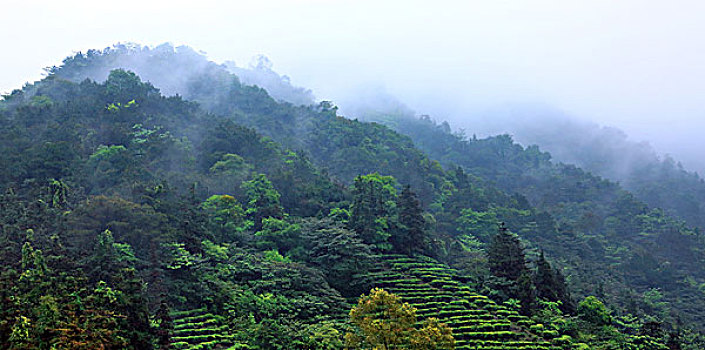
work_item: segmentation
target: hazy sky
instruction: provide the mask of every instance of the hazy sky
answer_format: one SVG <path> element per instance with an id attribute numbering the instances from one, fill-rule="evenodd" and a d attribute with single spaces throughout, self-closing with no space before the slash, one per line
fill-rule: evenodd
<path id="1" fill-rule="evenodd" d="M 3 49 L 0 58 L 0 92 L 6 92 L 41 77 L 41 68 L 56 64 L 75 51 L 106 47 L 118 42 L 135 42 L 151 46 L 162 43 L 185 44 L 202 51 L 215 61 L 233 60 L 243 66 L 256 54 L 266 54 L 274 63 L 274 70 L 290 76 L 294 84 L 312 88 L 317 97 L 342 101 L 361 86 L 367 89 L 385 89 L 419 112 L 433 115 L 438 119 L 461 120 L 500 103 L 538 101 L 580 117 L 623 128 L 637 140 L 648 139 L 659 151 L 673 153 L 677 158 L 696 161 L 705 147 L 705 58 L 705 1 L 604 0 L 574 1 L 562 0 L 502 1 L 366 1 L 283 0 L 223 1 L 39 1 L 27 0 L 5 2 L 0 10 Z M 472 122 L 464 122 L 466 129 L 472 133 Z"/>

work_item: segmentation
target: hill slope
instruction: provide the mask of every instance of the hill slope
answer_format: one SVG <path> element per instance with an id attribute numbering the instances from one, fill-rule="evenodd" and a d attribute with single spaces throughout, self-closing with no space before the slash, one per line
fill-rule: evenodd
<path id="1" fill-rule="evenodd" d="M 468 139 L 462 135 L 453 135 L 449 129 L 426 118 L 412 120 L 401 116 L 394 124 L 399 132 L 409 135 L 419 147 L 444 164 L 456 164 L 462 166 L 466 171 L 494 184 L 506 191 L 520 193 L 539 211 L 544 211 L 556 219 L 557 227 L 536 238 L 542 248 L 583 272 L 570 274 L 574 287 L 585 288 L 582 293 L 600 295 L 632 294 L 616 303 L 626 303 L 643 297 L 638 295 L 655 288 L 665 294 L 665 301 L 677 308 L 702 308 L 699 302 L 703 272 L 699 262 L 703 260 L 703 237 L 699 229 L 688 228 L 684 222 L 675 219 L 662 210 L 650 208 L 617 184 L 593 175 L 572 165 L 551 162 L 551 157 L 534 146 L 523 148 L 506 135 L 502 135 L 485 139 Z M 703 324 L 699 312 L 677 317 L 696 317 L 695 324 Z M 604 290 L 620 285 L 621 292 Z M 597 276 L 585 278 L 589 273 Z"/>
<path id="2" fill-rule="evenodd" d="M 148 348 L 147 344 L 171 344 L 177 336 L 167 309 L 200 310 L 207 303 L 210 314 L 222 316 L 229 329 L 222 337 L 256 348 L 304 348 L 320 343 L 339 348 L 346 297 L 354 297 L 369 286 L 369 279 L 355 278 L 381 262 L 375 253 L 426 253 L 453 265 L 479 296 L 485 290 L 498 300 L 514 303 L 510 295 L 518 282 L 492 277 L 484 249 L 491 245 L 499 220 L 519 234 L 529 248 L 544 248 L 578 292 L 598 294 L 623 314 L 656 315 L 658 322 L 672 320 L 664 309 L 682 317 L 701 317 L 699 300 L 676 300 L 696 290 L 701 277 L 693 268 L 699 257 L 699 235 L 628 197 L 619 187 L 573 168 L 553 166 L 540 152 L 528 152 L 500 137 L 478 142 L 476 150 L 467 154 L 477 162 L 446 170 L 414 146 L 413 140 L 378 124 L 353 121 L 338 116 L 331 104 L 308 107 L 276 102 L 263 89 L 247 86 L 218 66 L 185 84 L 198 104 L 163 95 L 128 71 L 114 70 L 103 84 L 83 80 L 75 67 L 92 68 L 79 55 L 44 80 L 6 97 L 0 104 L 0 165 L 0 184 L 9 191 L 2 198 L 1 220 L 3 309 L 0 324 L 0 344 L 34 344 L 48 339 L 63 344 L 85 341 L 102 342 L 116 348 Z M 654 243 L 671 236 L 694 251 L 655 277 L 644 274 L 653 260 L 660 264 L 675 253 Z M 606 214 L 605 226 L 615 232 L 571 230 L 591 202 Z M 627 305 L 630 296 L 616 292 L 630 288 L 645 295 L 643 302 Z M 550 190 L 557 181 L 573 191 L 550 197 Z M 646 319 L 624 328 L 626 333 L 647 330 Z M 618 342 L 620 332 L 595 337 L 596 341 Z M 662 288 L 669 305 L 664 306 L 652 288 Z M 530 250 L 531 271 L 537 272 L 539 261 Z M 438 298 L 449 297 L 445 288 L 431 288 Z M 61 79 L 72 71 L 80 84 Z M 178 67 L 180 61 L 167 59 L 164 67 Z M 588 314 L 578 312 L 575 322 L 584 322 Z M 677 337 L 661 332 L 662 343 Z M 605 326 L 614 331 L 618 325 L 610 321 Z M 590 289 L 602 280 L 603 290 Z M 530 285 L 539 279 L 524 275 Z M 95 51 L 92 60 L 106 59 Z M 80 314 L 85 304 L 92 314 Z M 538 334 L 530 330 L 520 338 Z M 691 284 L 681 290 L 677 283 Z"/>

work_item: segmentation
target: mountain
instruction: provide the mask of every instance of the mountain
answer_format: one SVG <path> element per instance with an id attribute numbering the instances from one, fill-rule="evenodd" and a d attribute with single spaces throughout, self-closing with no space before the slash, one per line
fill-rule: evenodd
<path id="1" fill-rule="evenodd" d="M 545 229 L 537 239 L 541 247 L 553 255 L 562 257 L 570 265 L 583 269 L 583 273 L 569 274 L 574 288 L 585 282 L 583 293 L 602 295 L 605 288 L 619 287 L 607 295 L 623 294 L 624 299 L 615 303 L 630 303 L 634 300 L 643 299 L 649 290 L 659 290 L 671 304 L 683 303 L 683 307 L 692 307 L 701 294 L 699 278 L 703 274 L 700 267 L 702 238 L 699 228 L 690 228 L 683 222 L 668 215 L 666 211 L 650 207 L 618 184 L 593 175 L 573 165 L 551 162 L 551 155 L 540 151 L 537 146 L 523 147 L 513 142 L 511 136 L 503 135 L 483 139 L 467 138 L 462 134 L 452 134 L 447 124 L 437 124 L 426 116 L 418 119 L 398 116 L 394 123 L 396 130 L 411 137 L 417 146 L 442 163 L 460 165 L 468 171 L 510 193 L 516 192 L 524 196 L 537 211 L 544 212 L 557 220 L 555 229 Z M 600 277 L 582 280 L 579 276 L 598 273 Z M 686 275 L 693 276 L 696 280 L 690 280 Z M 544 234 L 553 231 L 551 235 Z"/>
<path id="2" fill-rule="evenodd" d="M 453 128 L 461 137 L 465 131 L 462 127 L 468 127 L 468 133 L 490 135 L 510 134 L 513 140 L 525 147 L 535 145 L 550 154 L 552 161 L 575 165 L 593 174 L 619 184 L 649 206 L 662 209 L 672 216 L 685 221 L 688 225 L 701 230 L 705 228 L 705 206 L 705 182 L 697 172 L 692 171 L 692 167 L 685 166 L 669 155 L 660 155 L 648 142 L 636 142 L 630 139 L 626 133 L 618 128 L 601 126 L 595 123 L 577 119 L 565 113 L 543 105 L 529 104 L 515 104 L 495 108 L 485 112 L 468 115 L 467 119 L 459 121 Z M 376 97 L 365 95 L 358 101 L 347 101 L 346 110 L 353 116 L 362 120 L 381 123 L 399 131 L 401 124 L 417 118 L 414 111 L 384 91 L 375 91 Z M 439 123 L 447 133 L 452 133 L 451 125 L 446 122 Z"/>
<path id="3" fill-rule="evenodd" d="M 632 141 L 623 131 L 616 128 L 600 126 L 594 123 L 578 120 L 566 114 L 544 107 L 521 105 L 487 112 L 494 126 L 484 126 L 499 133 L 510 132 L 519 143 L 526 145 L 534 144 L 551 153 L 552 157 L 561 162 L 577 165 L 592 173 L 619 183 L 641 200 L 653 207 L 662 208 L 672 215 L 686 221 L 689 225 L 705 229 L 705 209 L 702 204 L 705 200 L 705 183 L 698 173 L 689 170 L 669 155 L 661 156 L 647 143 Z"/>
<path id="4" fill-rule="evenodd" d="M 408 323 L 410 338 L 394 336 L 397 342 L 414 341 L 421 348 L 496 349 L 627 348 L 701 348 L 702 319 L 705 315 L 701 285 L 702 235 L 661 211 L 652 209 L 616 184 L 572 166 L 554 163 L 536 147 L 524 149 L 506 136 L 467 140 L 426 119 L 397 119 L 398 133 L 385 125 L 345 119 L 329 101 L 313 105 L 276 100 L 263 88 L 246 84 L 226 66 L 211 63 L 191 49 L 162 46 L 154 49 L 125 45 L 69 57 L 43 80 L 15 91 L 0 102 L 0 183 L 6 192 L 0 199 L 1 293 L 0 342 L 10 348 L 159 348 L 312 349 L 367 348 L 388 334 L 361 327 L 346 316 L 352 302 L 379 286 L 393 292 L 409 306 L 399 306 L 394 298 L 374 300 L 390 310 L 406 310 L 420 321 Z M 279 96 L 311 96 L 281 77 Z M 444 334 L 451 327 L 455 346 L 431 334 Z"/>

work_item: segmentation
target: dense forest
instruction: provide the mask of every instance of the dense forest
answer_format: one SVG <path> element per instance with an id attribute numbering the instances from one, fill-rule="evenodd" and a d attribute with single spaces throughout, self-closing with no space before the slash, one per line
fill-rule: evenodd
<path id="1" fill-rule="evenodd" d="M 705 183 L 695 170 L 702 174 L 702 165 L 690 159 L 686 159 L 685 165 L 668 155 L 660 155 L 648 142 L 635 142 L 622 130 L 612 127 L 606 127 L 590 122 L 579 120 L 565 113 L 539 106 L 516 106 L 512 108 L 501 109 L 490 112 L 493 118 L 487 118 L 495 126 L 483 126 L 484 130 L 511 130 L 514 139 L 525 145 L 537 144 L 544 150 L 549 151 L 555 160 L 570 164 L 574 164 L 592 173 L 619 183 L 641 200 L 653 207 L 663 208 L 670 214 L 685 220 L 689 225 L 705 228 L 705 208 L 702 203 L 705 202 Z"/>
<path id="2" fill-rule="evenodd" d="M 214 64 L 189 48 L 121 46 L 70 56 L 42 80 L 6 95 L 0 103 L 0 306 L 0 344 L 7 349 L 675 349 L 703 349 L 705 316 L 704 240 L 697 223 L 683 222 L 678 208 L 658 209 L 617 184 L 570 165 L 556 163 L 536 146 L 523 148 L 506 135 L 480 139 L 452 133 L 448 125 L 389 113 L 378 124 L 341 117 L 332 102 L 313 103 L 311 91 L 294 87 L 263 61 L 249 69 Z"/>

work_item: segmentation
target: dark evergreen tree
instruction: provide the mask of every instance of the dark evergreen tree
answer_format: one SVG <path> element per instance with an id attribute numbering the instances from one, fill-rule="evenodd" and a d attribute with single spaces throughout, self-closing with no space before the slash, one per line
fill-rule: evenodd
<path id="1" fill-rule="evenodd" d="M 174 324 L 170 314 L 170 309 L 168 304 L 166 295 L 162 295 L 160 303 L 155 315 L 155 321 L 157 325 L 155 331 L 157 340 L 156 341 L 157 349 L 162 350 L 168 350 L 171 346 L 171 339 L 174 328 Z"/>
<path id="2" fill-rule="evenodd" d="M 514 295 L 511 295 L 519 300 L 521 304 L 520 312 L 525 315 L 530 315 L 535 310 L 536 302 L 536 290 L 534 286 L 532 281 L 531 276 L 528 270 L 524 270 L 521 274 L 516 282 L 515 287 Z"/>
<path id="3" fill-rule="evenodd" d="M 487 249 L 488 259 L 488 263 L 491 273 L 495 276 L 508 282 L 507 284 L 503 284 L 499 283 L 496 287 L 504 292 L 507 297 L 516 299 L 521 302 L 521 312 L 528 316 L 534 309 L 536 301 L 536 290 L 533 283 L 530 272 L 526 265 L 524 251 L 517 235 L 510 232 L 504 223 L 500 223 L 499 230 L 493 237 Z"/>
<path id="4" fill-rule="evenodd" d="M 542 249 L 536 262 L 536 270 L 534 274 L 534 282 L 537 298 L 548 301 L 556 302 L 561 301 L 560 307 L 563 312 L 572 313 L 576 310 L 568 289 L 564 278 L 560 271 L 553 269 L 546 259 Z"/>
<path id="5" fill-rule="evenodd" d="M 487 249 L 489 269 L 494 276 L 505 278 L 511 281 L 517 281 L 522 274 L 527 270 L 524 251 L 517 235 L 510 232 L 503 223 L 501 223 L 497 234 L 493 236 L 491 241 Z"/>
<path id="6" fill-rule="evenodd" d="M 25 204 L 17 195 L 12 188 L 8 188 L 6 192 L 0 196 L 0 262 L 4 266 L 8 266 L 16 265 L 19 260 L 18 254 L 21 243 L 15 237 L 19 237 L 23 227 L 22 219 L 27 217 Z"/>
<path id="7" fill-rule="evenodd" d="M 669 333 L 668 340 L 666 344 L 669 350 L 681 350 L 682 348 L 681 344 L 682 342 L 679 330 L 676 330 Z"/>
<path id="8" fill-rule="evenodd" d="M 565 278 L 562 273 L 558 270 L 554 270 L 554 274 L 556 293 L 561 303 L 560 309 L 564 312 L 570 314 L 574 314 L 576 311 L 576 304 L 571 294 L 567 284 Z"/>
<path id="9" fill-rule="evenodd" d="M 536 262 L 536 271 L 534 275 L 534 281 L 538 298 L 549 301 L 560 301 L 556 284 L 556 276 L 550 265 L 546 260 L 543 251 L 541 251 Z"/>
<path id="10" fill-rule="evenodd" d="M 119 279 L 116 283 L 116 288 L 122 292 L 124 297 L 117 306 L 117 312 L 125 316 L 121 321 L 123 324 L 123 328 L 128 330 L 127 336 L 129 343 L 134 345 L 136 349 L 147 349 L 151 348 L 149 312 L 145 291 L 146 287 L 143 281 L 137 274 L 138 272 L 133 268 L 125 268 L 120 271 Z"/>
<path id="11" fill-rule="evenodd" d="M 86 265 L 90 266 L 89 275 L 93 281 L 104 281 L 110 283 L 112 283 L 114 277 L 120 267 L 115 246 L 115 242 L 111 231 L 107 229 L 97 235 L 97 240 L 93 255 L 89 258 L 90 262 Z"/>
<path id="12" fill-rule="evenodd" d="M 414 192 L 411 189 L 407 184 L 402 191 L 397 201 L 397 207 L 399 211 L 397 226 L 392 235 L 391 241 L 395 251 L 405 254 L 410 255 L 414 253 L 422 253 L 426 245 L 426 223 L 420 203 Z"/>
<path id="13" fill-rule="evenodd" d="M 178 230 L 179 234 L 178 237 L 179 241 L 183 242 L 188 250 L 197 254 L 203 253 L 201 241 L 204 239 L 214 239 L 213 232 L 207 231 L 207 217 L 204 212 L 200 210 L 199 206 L 195 198 L 181 198 L 179 205 L 179 212 L 174 218 L 179 224 Z M 192 184 L 192 197 L 196 197 L 194 195 L 196 184 Z"/>

